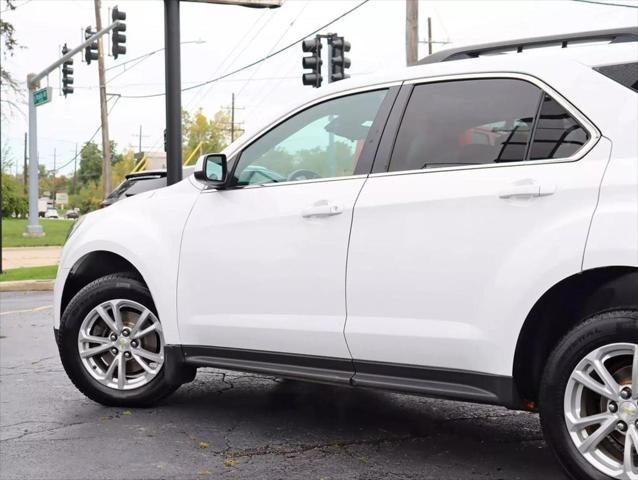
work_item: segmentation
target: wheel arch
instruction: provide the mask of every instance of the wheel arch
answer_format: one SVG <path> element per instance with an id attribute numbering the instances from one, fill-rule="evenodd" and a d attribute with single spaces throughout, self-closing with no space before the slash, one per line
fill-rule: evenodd
<path id="1" fill-rule="evenodd" d="M 613 308 L 625 307 L 638 308 L 638 268 L 626 266 L 611 266 L 583 271 L 561 280 L 543 294 L 530 311 L 520 331 L 515 350 L 513 369 L 513 378 L 519 394 L 530 406 L 538 401 L 539 387 L 543 370 L 550 353 L 560 340 L 571 328 L 591 315 Z"/>
<path id="2" fill-rule="evenodd" d="M 133 263 L 119 254 L 105 250 L 96 250 L 85 254 L 76 261 L 71 268 L 64 284 L 61 297 L 59 315 L 61 317 L 72 298 L 85 286 L 97 279 L 106 275 L 118 273 L 127 274 L 140 281 L 148 288 L 148 284 L 139 270 Z"/>

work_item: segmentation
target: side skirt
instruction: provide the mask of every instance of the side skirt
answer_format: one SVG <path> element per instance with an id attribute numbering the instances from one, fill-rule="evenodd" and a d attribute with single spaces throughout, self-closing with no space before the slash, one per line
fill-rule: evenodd
<path id="1" fill-rule="evenodd" d="M 520 408 L 521 404 L 515 389 L 512 377 L 494 375 L 468 371 L 415 366 L 355 360 L 356 373 L 352 379 L 352 385 L 379 388 L 403 392 L 407 392 L 440 398 L 506 406 L 510 408 Z"/>
<path id="2" fill-rule="evenodd" d="M 268 374 L 281 377 L 327 383 L 349 384 L 354 371 L 352 360 L 347 359 L 301 355 L 230 348 L 195 346 L 183 346 L 182 349 L 185 363 L 197 367 L 211 367 Z"/>
<path id="3" fill-rule="evenodd" d="M 196 346 L 173 346 L 164 347 L 171 352 L 170 357 L 173 362 L 179 356 L 183 365 L 190 367 L 209 367 L 266 374 L 281 377 L 315 382 L 346 385 L 357 387 L 373 388 L 447 399 L 499 405 L 514 409 L 523 409 L 523 404 L 518 396 L 512 377 L 449 369 L 429 368 L 407 365 L 346 359 L 218 347 Z"/>

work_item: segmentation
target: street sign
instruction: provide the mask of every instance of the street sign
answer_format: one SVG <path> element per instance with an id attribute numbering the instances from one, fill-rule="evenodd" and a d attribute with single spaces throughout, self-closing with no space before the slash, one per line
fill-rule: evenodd
<path id="1" fill-rule="evenodd" d="M 69 201 L 68 198 L 68 194 L 65 192 L 58 192 L 60 193 L 56 193 L 56 203 L 62 205 L 68 205 Z"/>
<path id="2" fill-rule="evenodd" d="M 39 106 L 47 103 L 52 100 L 52 87 L 46 87 L 41 89 L 34 92 L 33 97 L 34 105 Z"/>

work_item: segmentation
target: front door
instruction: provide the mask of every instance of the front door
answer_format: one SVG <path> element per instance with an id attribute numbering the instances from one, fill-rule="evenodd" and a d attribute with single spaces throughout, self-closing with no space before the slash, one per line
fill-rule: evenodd
<path id="1" fill-rule="evenodd" d="M 353 207 L 368 172 L 360 171 L 374 152 L 366 152 L 366 140 L 388 90 L 382 89 L 328 100 L 309 107 L 283 121 L 249 144 L 239 155 L 232 173 L 234 186 L 228 189 L 203 191 L 193 209 L 184 232 L 180 261 L 178 295 L 179 328 L 182 344 L 350 359 L 343 333 L 345 318 L 345 266 Z"/>

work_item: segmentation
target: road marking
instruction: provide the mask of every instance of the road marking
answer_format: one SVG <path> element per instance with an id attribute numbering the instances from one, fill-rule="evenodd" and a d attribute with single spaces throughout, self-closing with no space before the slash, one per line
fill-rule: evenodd
<path id="1" fill-rule="evenodd" d="M 8 311 L 4 312 L 0 312 L 0 316 L 13 314 L 37 312 L 49 309 L 53 307 L 53 305 L 43 305 L 45 306 L 36 307 L 32 309 L 18 310 Z"/>

